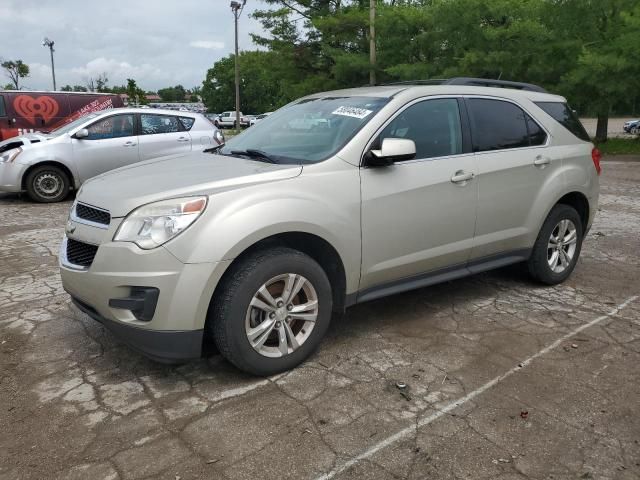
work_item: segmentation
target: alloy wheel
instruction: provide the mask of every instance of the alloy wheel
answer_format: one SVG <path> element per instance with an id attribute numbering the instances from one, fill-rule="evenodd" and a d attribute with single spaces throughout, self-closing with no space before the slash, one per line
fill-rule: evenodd
<path id="1" fill-rule="evenodd" d="M 561 273 L 568 268 L 572 261 L 576 251 L 577 243 L 577 230 L 575 225 L 570 219 L 563 219 L 552 230 L 547 249 L 547 255 L 548 265 L 554 273 Z"/>
<path id="2" fill-rule="evenodd" d="M 290 273 L 274 276 L 262 285 L 252 298 L 245 317 L 245 332 L 250 345 L 261 355 L 272 358 L 283 357 L 293 352 L 303 345 L 313 331 L 318 315 L 318 294 L 310 281 L 301 275 Z"/>

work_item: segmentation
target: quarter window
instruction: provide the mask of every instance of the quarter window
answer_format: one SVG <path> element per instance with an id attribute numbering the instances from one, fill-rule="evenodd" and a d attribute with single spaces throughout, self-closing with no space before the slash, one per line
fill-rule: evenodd
<path id="1" fill-rule="evenodd" d="M 192 127 L 195 122 L 195 119 L 191 117 L 179 117 L 179 119 L 181 123 L 185 130 L 189 131 Z"/>
<path id="2" fill-rule="evenodd" d="M 385 138 L 401 138 L 413 140 L 416 146 L 416 158 L 421 159 L 462 154 L 462 129 L 457 99 L 435 99 L 420 102 L 410 106 L 393 119 L 390 124 L 385 127 L 379 138 L 379 143 Z"/>
<path id="3" fill-rule="evenodd" d="M 94 140 L 116 138 L 125 137 L 134 135 L 134 117 L 130 114 L 125 115 L 114 115 L 98 121 L 88 127 L 87 129 L 89 133 L 87 140 Z"/>
<path id="4" fill-rule="evenodd" d="M 4 101 L 4 97 L 2 96 L 0 96 L 0 117 L 2 117 L 6 116 L 6 113 Z"/>
<path id="5" fill-rule="evenodd" d="M 165 115 L 141 114 L 141 131 L 142 135 L 168 133 L 172 133 L 180 131 L 178 120 L 176 117 Z"/>

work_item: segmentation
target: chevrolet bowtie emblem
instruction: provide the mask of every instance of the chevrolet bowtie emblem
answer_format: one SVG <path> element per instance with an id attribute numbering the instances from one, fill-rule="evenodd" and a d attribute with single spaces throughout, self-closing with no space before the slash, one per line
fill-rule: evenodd
<path id="1" fill-rule="evenodd" d="M 75 232 L 76 228 L 76 226 L 70 221 L 68 221 L 65 230 L 67 234 L 72 234 Z"/>

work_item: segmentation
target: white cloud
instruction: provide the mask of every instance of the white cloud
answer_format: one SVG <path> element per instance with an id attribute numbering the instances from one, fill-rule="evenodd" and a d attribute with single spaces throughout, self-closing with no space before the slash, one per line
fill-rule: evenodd
<path id="1" fill-rule="evenodd" d="M 216 41 L 200 40 L 195 41 L 191 41 L 189 46 L 196 48 L 209 49 L 216 50 L 220 50 L 225 48 L 225 42 Z"/>

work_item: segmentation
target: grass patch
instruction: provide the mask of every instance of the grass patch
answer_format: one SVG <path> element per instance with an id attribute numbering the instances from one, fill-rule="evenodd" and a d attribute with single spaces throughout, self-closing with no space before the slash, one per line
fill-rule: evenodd
<path id="1" fill-rule="evenodd" d="M 635 138 L 610 138 L 605 142 L 599 143 L 595 142 L 598 148 L 604 155 L 617 155 L 622 154 L 631 155 L 635 154 L 640 156 L 640 136 Z"/>

